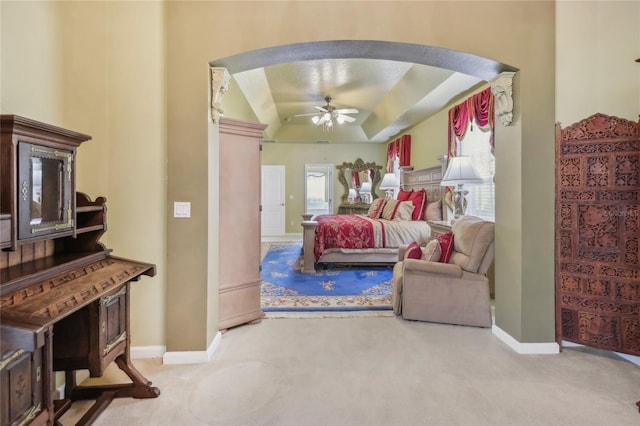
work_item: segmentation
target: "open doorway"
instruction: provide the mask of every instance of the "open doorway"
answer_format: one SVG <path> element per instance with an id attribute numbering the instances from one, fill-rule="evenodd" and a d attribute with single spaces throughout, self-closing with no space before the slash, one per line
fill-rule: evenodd
<path id="1" fill-rule="evenodd" d="M 305 212 L 313 215 L 313 217 L 323 214 L 333 214 L 333 164 L 305 164 L 305 174 L 304 178 L 305 190 Z"/>

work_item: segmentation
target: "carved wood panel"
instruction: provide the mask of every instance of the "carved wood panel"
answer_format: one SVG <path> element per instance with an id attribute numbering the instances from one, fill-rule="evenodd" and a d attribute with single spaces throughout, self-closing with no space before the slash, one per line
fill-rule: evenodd
<path id="1" fill-rule="evenodd" d="M 558 344 L 563 340 L 628 354 L 640 355 L 640 270 L 638 244 L 640 221 L 640 150 L 639 123 L 602 114 L 595 115 L 563 129 L 556 124 L 556 200 L 555 225 L 556 333 Z"/>

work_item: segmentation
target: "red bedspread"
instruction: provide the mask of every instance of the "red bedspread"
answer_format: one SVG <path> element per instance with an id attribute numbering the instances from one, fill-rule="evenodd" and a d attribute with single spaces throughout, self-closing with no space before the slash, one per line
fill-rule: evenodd
<path id="1" fill-rule="evenodd" d="M 360 215 L 320 215 L 314 219 L 318 224 L 315 235 L 314 254 L 317 262 L 325 250 L 333 248 L 360 249 L 361 248 L 376 248 L 376 237 L 374 233 L 374 226 L 372 220 Z M 384 232 L 382 232 L 382 247 L 384 247 Z M 378 247 L 380 247 L 380 238 L 377 238 L 378 242 Z"/>

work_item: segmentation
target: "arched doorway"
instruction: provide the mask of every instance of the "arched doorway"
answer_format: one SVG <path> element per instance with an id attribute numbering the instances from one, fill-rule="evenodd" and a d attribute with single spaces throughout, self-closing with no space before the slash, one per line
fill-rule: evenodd
<path id="1" fill-rule="evenodd" d="M 225 67 L 231 75 L 269 66 L 302 61 L 315 61 L 325 59 L 351 59 L 358 58 L 404 62 L 432 66 L 473 76 L 486 82 L 492 80 L 501 73 L 507 71 L 512 72 L 517 71 L 514 67 L 488 59 L 462 52 L 437 47 L 403 43 L 368 40 L 338 40 L 308 43 L 302 43 L 266 48 L 215 60 L 210 62 L 211 67 Z"/>

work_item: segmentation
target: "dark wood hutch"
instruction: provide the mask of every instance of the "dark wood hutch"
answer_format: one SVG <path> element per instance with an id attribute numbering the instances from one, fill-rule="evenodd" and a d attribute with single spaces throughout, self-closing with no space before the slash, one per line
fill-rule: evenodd
<path id="1" fill-rule="evenodd" d="M 99 240 L 107 228 L 105 197 L 93 199 L 75 190 L 75 167 L 76 149 L 83 142 L 90 140 L 90 136 L 13 115 L 1 115 L 0 178 L 0 377 L 0 425 L 55 424 L 75 400 L 92 399 L 97 400 L 77 424 L 91 424 L 115 397 L 154 398 L 161 392 L 136 370 L 130 359 L 129 306 L 129 285 L 144 275 L 155 276 L 155 265 L 116 257 Z M 100 377 L 112 361 L 131 379 L 131 383 L 100 386 L 81 386 L 76 383 L 76 370 L 88 370 L 91 377 Z M 54 400 L 54 371 L 65 371 L 65 399 Z"/>

